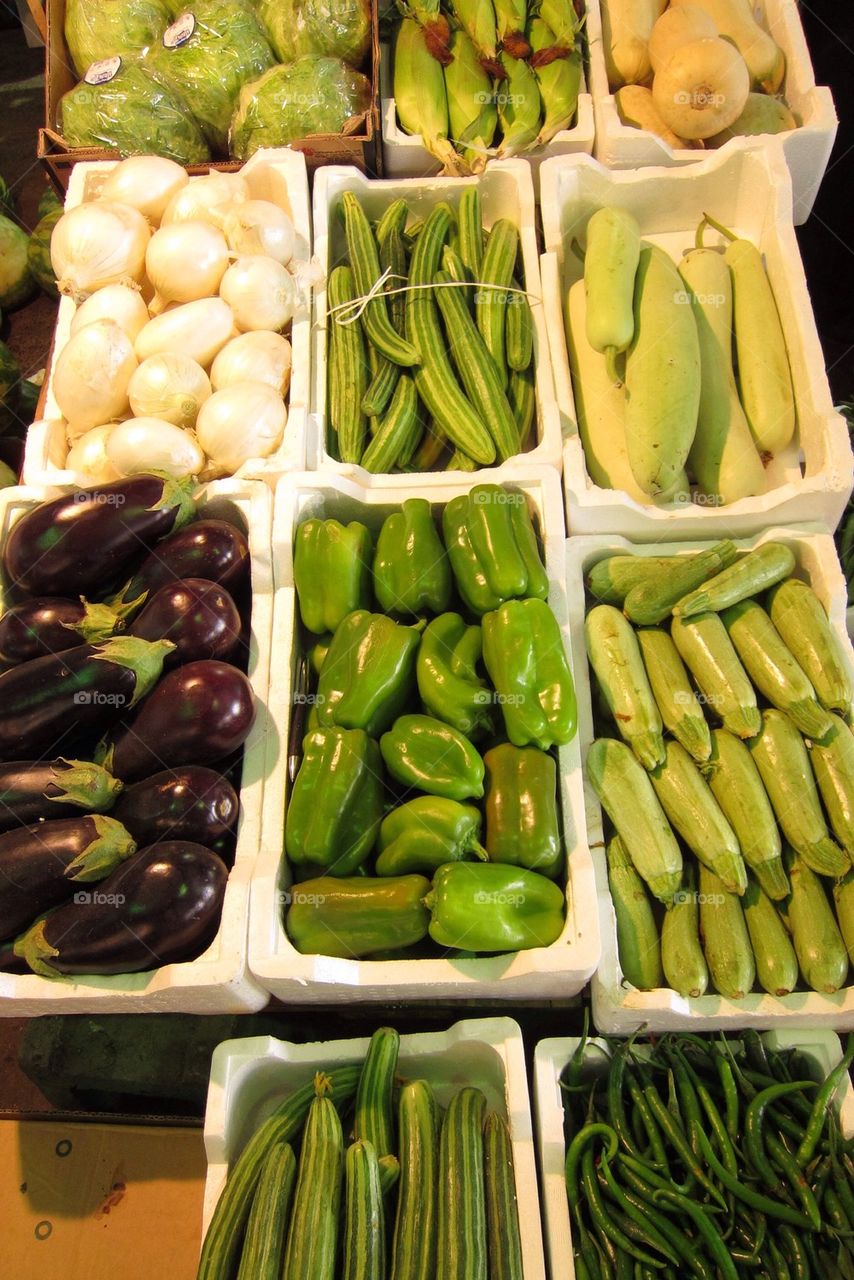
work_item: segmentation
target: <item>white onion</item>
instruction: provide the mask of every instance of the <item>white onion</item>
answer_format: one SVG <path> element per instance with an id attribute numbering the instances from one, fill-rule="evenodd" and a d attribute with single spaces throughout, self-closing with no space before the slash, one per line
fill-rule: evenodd
<path id="1" fill-rule="evenodd" d="M 84 326 L 97 320 L 110 320 L 117 324 L 133 342 L 150 317 L 140 292 L 129 285 L 115 284 L 106 286 L 92 295 L 77 308 L 71 321 L 70 330 L 72 336 Z"/>
<path id="2" fill-rule="evenodd" d="M 164 472 L 176 478 L 198 475 L 205 465 L 204 455 L 193 434 L 163 420 L 147 417 L 130 419 L 116 426 L 110 434 L 106 443 L 107 458 L 123 477 L 152 470 Z"/>
<path id="3" fill-rule="evenodd" d="M 193 428 L 201 404 L 211 395 L 211 384 L 203 368 L 190 357 L 170 352 L 146 358 L 137 368 L 130 381 L 128 392 L 131 409 L 136 417 L 151 417 L 160 419 L 182 428 Z"/>
<path id="4" fill-rule="evenodd" d="M 161 220 L 162 225 L 189 220 L 202 220 L 222 229 L 224 219 L 232 203 L 248 201 L 250 194 L 248 183 L 238 174 L 213 172 L 194 179 L 173 197 L 166 209 Z"/>
<path id="5" fill-rule="evenodd" d="M 146 273 L 156 295 L 150 306 L 151 314 L 159 314 L 169 302 L 184 303 L 210 297 L 216 293 L 229 261 L 229 249 L 223 233 L 208 223 L 196 220 L 167 225 L 154 232 L 148 244 L 145 260 Z"/>
<path id="6" fill-rule="evenodd" d="M 249 255 L 266 255 L 286 265 L 293 256 L 295 236 L 293 222 L 287 213 L 273 202 L 262 200 L 250 200 L 232 206 L 225 218 L 223 228 L 230 247 L 235 253 Z"/>
<path id="7" fill-rule="evenodd" d="M 83 327 L 70 338 L 59 354 L 53 373 L 53 393 L 62 414 L 76 433 L 104 424 L 121 417 L 128 407 L 128 384 L 138 364 L 130 338 L 112 321 L 100 320 Z"/>
<path id="8" fill-rule="evenodd" d="M 211 368 L 210 381 L 215 392 L 242 381 L 262 382 L 272 387 L 280 396 L 285 397 L 290 382 L 292 356 L 291 343 L 280 334 L 259 330 L 245 333 L 233 339 L 224 346 L 215 359 Z"/>
<path id="9" fill-rule="evenodd" d="M 60 293 L 69 295 L 79 302 L 100 288 L 115 283 L 141 282 L 144 276 L 145 253 L 150 236 L 149 224 L 138 210 L 116 202 L 94 201 L 77 206 L 62 215 L 54 228 L 51 240 L 51 261 Z"/>
<path id="10" fill-rule="evenodd" d="M 198 440 L 213 464 L 222 473 L 233 473 L 249 459 L 268 457 L 280 444 L 287 421 L 287 410 L 280 396 L 267 384 L 247 381 L 237 383 L 213 394 L 201 407 L 196 425 Z"/>
<path id="11" fill-rule="evenodd" d="M 135 208 L 154 226 L 158 225 L 169 202 L 188 183 L 189 177 L 185 169 L 174 161 L 160 156 L 140 156 L 129 157 L 117 164 L 107 178 L 100 191 L 99 198 L 111 201 L 117 201 Z"/>
<path id="12" fill-rule="evenodd" d="M 153 355 L 170 352 L 188 356 L 204 368 L 208 367 L 219 350 L 235 335 L 234 320 L 231 308 L 220 298 L 208 298 L 173 307 L 148 322 L 136 338 L 135 347 L 137 358 L 141 361 Z"/>
<path id="13" fill-rule="evenodd" d="M 120 474 L 107 458 L 106 443 L 116 424 L 110 423 L 89 430 L 72 443 L 65 462 L 65 469 L 85 478 L 90 483 L 107 483 L 120 478 Z"/>
<path id="14" fill-rule="evenodd" d="M 298 301 L 296 286 L 290 274 L 282 264 L 264 255 L 251 255 L 238 258 L 225 272 L 220 285 L 220 295 L 232 308 L 236 325 L 241 331 L 262 330 L 280 331 L 291 321 Z"/>

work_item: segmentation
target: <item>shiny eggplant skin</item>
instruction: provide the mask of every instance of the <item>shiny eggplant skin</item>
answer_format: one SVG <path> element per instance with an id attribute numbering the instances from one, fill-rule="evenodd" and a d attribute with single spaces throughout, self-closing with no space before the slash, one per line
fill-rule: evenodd
<path id="1" fill-rule="evenodd" d="M 255 706 L 250 682 L 235 666 L 215 660 L 204 660 L 186 664 L 165 675 L 131 718 L 125 720 L 110 733 L 104 765 L 124 782 L 135 781 L 165 769 L 187 764 L 212 764 L 239 748 L 250 732 L 255 716 Z"/>
<path id="2" fill-rule="evenodd" d="M 222 519 L 200 519 L 187 525 L 163 539 L 141 564 L 121 594 L 123 601 L 131 602 L 144 595 L 147 602 L 161 588 L 187 578 L 200 578 L 218 583 L 233 595 L 248 582 L 250 573 L 250 554 L 247 538 L 239 528 Z"/>
<path id="3" fill-rule="evenodd" d="M 187 578 L 160 588 L 148 601 L 129 628 L 129 634 L 147 640 L 168 639 L 177 646 L 164 663 L 165 669 L 201 659 L 218 659 L 226 661 L 235 653 L 241 640 L 241 622 L 239 613 L 229 593 L 219 584 L 199 578 Z"/>
<path id="4" fill-rule="evenodd" d="M 226 866 L 216 854 L 193 842 L 167 841 L 143 848 L 100 884 L 75 894 L 75 899 L 53 911 L 18 940 L 16 949 L 34 971 L 48 977 L 59 974 L 98 975 L 127 974 L 159 968 L 166 964 L 195 959 L 212 942 L 218 926 L 228 875 Z"/>
<path id="5" fill-rule="evenodd" d="M 0 763 L 0 832 L 46 819 L 51 820 L 86 813 L 102 812 L 111 808 L 123 785 L 100 766 L 85 760 L 58 759 Z"/>
<path id="6" fill-rule="evenodd" d="M 124 630 L 127 624 L 120 614 L 103 604 L 90 605 L 83 599 L 71 600 L 60 597 L 42 597 L 25 600 L 7 610 L 0 620 L 0 662 L 10 665 L 18 664 L 49 654 L 60 653 L 84 643 L 95 643 Z"/>
<path id="7" fill-rule="evenodd" d="M 165 839 L 190 841 L 218 851 L 218 842 L 235 828 L 239 814 L 239 799 L 233 787 L 224 776 L 204 766 L 187 765 L 158 773 L 125 788 L 111 814 L 126 827 L 141 846 Z"/>
<path id="8" fill-rule="evenodd" d="M 134 567 L 142 552 L 180 527 L 195 513 L 191 481 L 179 481 L 163 476 L 142 474 L 90 489 L 78 489 L 42 503 L 25 513 L 11 528 L 2 553 L 6 578 L 23 592 L 33 595 L 77 595 L 96 596 L 121 574 Z"/>

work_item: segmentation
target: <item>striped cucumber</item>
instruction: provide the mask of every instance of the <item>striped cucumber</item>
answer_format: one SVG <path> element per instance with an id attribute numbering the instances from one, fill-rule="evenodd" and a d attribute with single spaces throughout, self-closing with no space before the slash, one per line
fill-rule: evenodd
<path id="1" fill-rule="evenodd" d="M 850 962 L 854 967 L 854 868 L 834 885 L 833 893 L 837 919 L 842 936 L 845 942 Z"/>
<path id="2" fill-rule="evenodd" d="M 344 227 L 355 288 L 359 297 L 364 298 L 374 289 L 381 274 L 378 248 L 369 222 L 359 201 L 352 192 L 344 192 L 342 196 Z M 375 294 L 365 306 L 361 319 L 368 338 L 379 352 L 394 363 L 408 368 L 419 363 L 418 349 L 394 330 L 389 319 L 387 300 L 382 292 Z"/>
<path id="3" fill-rule="evenodd" d="M 621 606 L 632 588 L 646 582 L 656 581 L 661 582 L 680 564 L 684 562 L 684 556 L 649 556 L 613 554 L 606 556 L 595 563 L 586 575 L 586 589 L 598 602 Z"/>
<path id="4" fill-rule="evenodd" d="M 512 371 L 509 376 L 508 399 L 514 414 L 518 433 L 520 454 L 536 446 L 537 441 L 531 438 L 535 422 L 536 404 L 535 384 L 533 369 L 530 367 L 523 371 Z"/>
<path id="5" fill-rule="evenodd" d="M 671 626 L 671 636 L 680 655 L 700 690 L 701 700 L 729 731 L 741 738 L 752 738 L 760 731 L 762 723 L 754 689 L 738 657 L 721 620 L 716 614 L 706 614 L 687 621 L 674 616 Z"/>
<path id="6" fill-rule="evenodd" d="M 404 449 L 422 432 L 418 417 L 418 405 L 416 389 L 411 377 L 399 373 L 393 395 L 387 411 L 380 421 L 377 429 L 361 458 L 361 464 L 368 472 L 382 474 L 392 470 Z"/>
<path id="7" fill-rule="evenodd" d="M 677 558 L 668 572 L 639 583 L 627 593 L 624 603 L 624 610 L 631 621 L 640 625 L 657 625 L 667 618 L 684 595 L 734 562 L 737 554 L 737 547 L 729 540 L 724 540 L 703 551 Z"/>
<path id="8" fill-rule="evenodd" d="M 315 1098 L 311 1104 L 303 1133 L 297 1180 L 286 1248 L 282 1280 L 334 1280 L 338 1244 L 339 1216 L 343 1168 L 343 1136 L 340 1118 L 328 1094 L 330 1079 L 320 1073 L 315 1079 Z"/>
<path id="9" fill-rule="evenodd" d="M 450 244 L 445 244 L 442 254 L 442 268 L 457 285 L 471 285 L 471 276 L 458 252 L 451 248 Z M 471 311 L 472 303 L 472 287 L 465 287 L 457 289 Z"/>
<path id="10" fill-rule="evenodd" d="M 354 1138 L 370 1141 L 378 1157 L 395 1154 L 393 1099 L 394 1079 L 399 1051 L 399 1033 L 392 1028 L 382 1027 L 373 1033 L 362 1069 L 357 1092 L 354 1125 Z"/>
<path id="11" fill-rule="evenodd" d="M 500 219 L 493 225 L 482 261 L 480 275 L 474 277 L 482 287 L 475 290 L 475 315 L 477 327 L 494 362 L 502 388 L 506 387 L 508 375 L 505 354 L 505 321 L 508 299 L 514 296 L 505 292 L 511 287 L 519 244 L 518 229 L 509 219 Z"/>
<path id="12" fill-rule="evenodd" d="M 782 543 L 769 541 L 730 564 L 695 590 L 690 590 L 673 608 L 674 615 L 685 619 L 710 611 L 720 611 L 749 598 L 774 585 L 790 575 L 796 567 L 795 557 L 789 547 Z"/>
<path id="13" fill-rule="evenodd" d="M 785 644 L 768 614 L 755 600 L 744 600 L 720 612 L 720 616 L 738 654 L 756 689 L 777 709 L 786 712 L 801 732 L 814 739 L 823 739 L 833 728 L 833 716 L 816 701 L 814 690 L 807 677 Z"/>
<path id="14" fill-rule="evenodd" d="M 586 230 L 586 250 L 584 260 L 584 288 L 587 302 L 586 335 L 591 348 L 606 356 L 608 374 L 612 382 L 619 381 L 616 366 L 616 356 L 628 349 L 634 336 L 634 303 L 635 280 L 639 265 L 641 245 L 640 227 L 632 214 L 623 208 L 601 207 L 589 218 Z"/>
<path id="15" fill-rule="evenodd" d="M 809 757 L 831 827 L 839 842 L 854 862 L 854 732 L 840 719 L 833 716 L 833 728 L 822 742 L 812 742 L 809 746 Z"/>
<path id="16" fill-rule="evenodd" d="M 585 638 L 588 657 L 622 737 L 630 745 L 645 768 L 651 769 L 664 761 L 663 725 L 644 666 L 636 635 L 619 610 L 610 605 L 598 605 L 589 611 L 585 619 Z"/>
<path id="17" fill-rule="evenodd" d="M 401 1168 L 390 1275 L 389 1280 L 434 1280 L 436 1266 L 436 1235 L 438 1216 L 438 1146 L 439 1126 L 438 1109 L 431 1086 L 425 1081 L 417 1080 L 405 1084 L 400 1093 L 398 1116 L 399 1148 Z"/>
<path id="18" fill-rule="evenodd" d="M 406 294 L 402 291 L 407 283 L 408 273 L 408 257 L 403 229 L 395 225 L 390 230 L 384 242 L 380 243 L 380 264 L 383 270 L 390 273 L 388 283 L 389 295 L 387 299 L 390 321 L 393 328 L 402 333 L 405 329 L 405 306 Z"/>
<path id="19" fill-rule="evenodd" d="M 672 906 L 665 912 L 661 930 L 661 959 L 664 976 L 669 987 L 685 998 L 698 998 L 705 994 L 709 981 L 709 973 L 699 937 L 699 917 L 696 879 L 692 868 L 686 866 L 683 884 L 676 894 Z"/>
<path id="20" fill-rule="evenodd" d="M 345 1206 L 343 1226 L 343 1264 L 340 1274 L 342 1280 L 385 1280 L 386 1273 L 385 1254 L 385 1225 L 382 1193 L 376 1151 L 369 1141 L 358 1139 L 347 1148 L 344 1164 L 345 1190 Z"/>
<path id="21" fill-rule="evenodd" d="M 729 999 L 741 999 L 749 994 L 755 982 L 756 971 L 754 958 L 740 897 L 727 891 L 722 882 L 701 862 L 699 906 L 701 939 L 712 982 L 718 993 Z"/>
<path id="22" fill-rule="evenodd" d="M 636 869 L 655 897 L 667 907 L 672 902 L 682 880 L 682 854 L 647 774 L 629 748 L 615 739 L 599 738 L 592 743 L 586 759 L 587 777 L 616 830 Z"/>
<path id="23" fill-rule="evenodd" d="M 792 891 L 787 902 L 787 917 L 801 974 L 808 987 L 816 992 L 832 994 L 844 985 L 848 970 L 848 954 L 822 882 L 801 857 L 793 856 L 787 851 L 787 865 Z"/>
<path id="24" fill-rule="evenodd" d="M 327 299 L 329 310 L 329 422 L 336 435 L 340 460 L 344 462 L 359 462 L 364 444 L 367 427 L 362 401 L 367 388 L 368 368 L 361 327 L 358 321 L 348 323 L 350 318 L 346 311 L 340 319 L 334 312 L 334 308 L 353 301 L 356 295 L 353 274 L 348 266 L 338 266 L 330 273 L 327 286 Z"/>
<path id="25" fill-rule="evenodd" d="M 507 364 L 510 371 L 522 372 L 529 367 L 533 358 L 533 328 L 530 304 L 521 284 L 514 278 L 513 287 L 517 292 L 511 294 L 508 300 L 505 328 L 505 347 Z"/>
<path id="26" fill-rule="evenodd" d="M 396 387 L 401 373 L 401 367 L 391 362 L 370 346 L 368 352 L 368 357 L 371 374 L 371 380 L 361 402 L 361 409 L 368 417 L 375 420 L 386 409 Z M 371 421 L 370 426 L 372 434 L 376 431 L 375 421 Z"/>
<path id="27" fill-rule="evenodd" d="M 724 729 L 719 728 L 712 731 L 712 754 L 703 772 L 714 796 L 736 835 L 745 861 L 767 896 L 778 901 L 789 893 L 789 885 L 782 859 L 782 845 L 774 813 L 755 762 L 744 742 Z"/>
<path id="28" fill-rule="evenodd" d="M 517 1201 L 511 1136 L 506 1121 L 497 1112 L 489 1112 L 484 1123 L 484 1174 L 486 1209 L 486 1225 L 490 1280 L 524 1280 L 518 1206 Z"/>
<path id="29" fill-rule="evenodd" d="M 754 955 L 758 980 L 765 991 L 772 995 L 781 997 L 793 991 L 797 984 L 799 971 L 797 958 L 785 926 L 772 901 L 763 891 L 757 881 L 751 879 L 742 900 L 742 906 Z"/>
<path id="30" fill-rule="evenodd" d="M 460 197 L 458 209 L 458 225 L 460 245 L 460 256 L 473 281 L 480 281 L 483 255 L 483 230 L 480 191 L 476 184 L 465 186 Z"/>
<path id="31" fill-rule="evenodd" d="M 286 1231 L 297 1169 L 297 1163 L 291 1145 L 278 1142 L 270 1151 L 264 1163 L 254 1196 L 241 1252 L 238 1280 L 280 1280 Z"/>
<path id="32" fill-rule="evenodd" d="M 379 250 L 381 251 L 389 236 L 394 230 L 404 233 L 409 214 L 408 204 L 404 198 L 400 197 L 391 201 L 386 207 L 374 226 L 373 230 Z"/>
<path id="33" fill-rule="evenodd" d="M 478 470 L 477 464 L 464 453 L 460 450 L 456 449 L 449 459 L 445 469 L 449 471 L 473 472 Z"/>
<path id="34" fill-rule="evenodd" d="M 387 1155 L 379 1158 L 378 1163 L 379 1180 L 381 1192 L 384 1198 L 397 1184 L 400 1177 L 400 1163 L 396 1156 Z"/>
<path id="35" fill-rule="evenodd" d="M 609 843 L 607 850 L 608 882 L 616 919 L 619 961 L 625 979 L 639 990 L 652 990 L 662 986 L 663 982 L 659 936 L 652 909 L 645 887 L 619 837 L 615 835 Z"/>
<path id="36" fill-rule="evenodd" d="M 691 685 L 684 665 L 669 634 L 659 629 L 647 628 L 637 631 L 637 638 L 649 682 L 665 727 L 699 764 L 709 760 L 712 750 L 712 743 L 709 728 L 702 709 Z"/>
<path id="37" fill-rule="evenodd" d="M 854 691 L 837 636 L 830 625 L 827 614 L 820 600 L 810 586 L 796 578 L 789 578 L 774 587 L 769 596 L 768 607 L 771 618 L 782 638 L 810 680 L 820 703 L 829 711 L 836 711 L 844 717 L 849 715 L 854 697 Z"/>
<path id="38" fill-rule="evenodd" d="M 438 1177 L 437 1280 L 487 1280 L 487 1243 L 483 1161 L 484 1157 L 483 1125 L 486 1109 L 486 1098 L 478 1088 L 464 1087 L 452 1098 L 445 1114 L 441 1130 Z"/>

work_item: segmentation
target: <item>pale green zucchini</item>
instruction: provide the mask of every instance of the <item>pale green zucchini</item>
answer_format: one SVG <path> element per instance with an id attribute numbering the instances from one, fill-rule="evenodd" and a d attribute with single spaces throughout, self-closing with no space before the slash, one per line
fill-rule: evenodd
<path id="1" fill-rule="evenodd" d="M 787 917 L 801 974 L 808 987 L 823 994 L 833 994 L 844 985 L 848 970 L 848 957 L 845 944 L 832 910 L 822 881 L 799 856 L 791 856 L 787 851 L 787 867 L 791 884 L 791 893 L 787 903 Z"/>
<path id="2" fill-rule="evenodd" d="M 772 901 L 763 891 L 757 881 L 750 879 L 747 889 L 742 899 L 742 906 L 754 955 L 758 980 L 763 989 L 771 995 L 782 997 L 795 989 L 798 981 L 798 961 L 785 926 Z"/>
<path id="3" fill-rule="evenodd" d="M 794 571 L 796 564 L 794 555 L 788 546 L 782 543 L 770 541 L 742 557 L 697 589 L 690 592 L 674 606 L 673 614 L 684 619 L 710 611 L 720 611 L 761 592 L 787 577 Z"/>
<path id="4" fill-rule="evenodd" d="M 727 539 L 701 552 L 677 558 L 677 562 L 667 574 L 663 573 L 657 578 L 642 583 L 630 590 L 625 599 L 624 610 L 629 619 L 639 625 L 656 625 L 668 617 L 676 604 L 689 592 L 734 562 L 738 553 L 735 544 Z"/>
<path id="5" fill-rule="evenodd" d="M 624 978 L 639 990 L 652 990 L 663 985 L 659 935 L 649 898 L 645 887 L 619 837 L 614 836 L 607 847 L 608 881 L 616 918 L 619 959 Z"/>
<path id="6" fill-rule="evenodd" d="M 776 586 L 769 595 L 768 606 L 771 618 L 784 641 L 810 680 L 820 703 L 827 709 L 848 717 L 854 700 L 854 689 L 843 656 L 838 638 L 830 624 L 824 606 L 810 586 L 796 578 L 789 578 Z"/>
<path id="7" fill-rule="evenodd" d="M 674 899 L 672 906 L 665 912 L 661 933 L 661 958 L 664 975 L 668 986 L 684 997 L 698 998 L 705 994 L 709 981 L 709 973 L 699 937 L 699 918 L 696 879 L 692 868 L 686 866 L 683 884 Z"/>
<path id="8" fill-rule="evenodd" d="M 740 897 L 728 892 L 718 878 L 701 863 L 699 884 L 700 902 L 700 927 L 704 952 L 713 985 L 718 993 L 729 999 L 737 1000 L 746 997 L 752 989 L 756 976 L 755 962 Z"/>
<path id="9" fill-rule="evenodd" d="M 747 885 L 746 871 L 739 844 L 735 834 L 699 770 L 686 751 L 678 742 L 667 741 L 665 763 L 650 774 L 652 785 L 669 821 L 700 862 L 716 874 L 730 893 L 742 895 Z"/>
<path id="10" fill-rule="evenodd" d="M 767 895 L 774 900 L 780 900 L 788 894 L 789 886 L 782 860 L 782 845 L 776 819 L 756 765 L 745 742 L 719 727 L 712 732 L 712 754 L 703 772 L 715 798 L 736 834 L 745 861 Z"/>
<path id="11" fill-rule="evenodd" d="M 854 860 L 854 734 L 847 724 L 837 717 L 832 717 L 834 723 L 831 731 L 822 742 L 809 743 L 809 757 L 831 827 L 838 840 L 850 857 Z"/>
<path id="12" fill-rule="evenodd" d="M 649 770 L 664 760 L 663 725 L 646 673 L 635 633 L 618 609 L 607 605 L 599 605 L 590 610 L 585 619 L 585 635 L 588 657 L 622 737 L 631 746 L 641 763 Z"/>
<path id="13" fill-rule="evenodd" d="M 649 556 L 614 554 L 600 560 L 589 570 L 586 580 L 587 590 L 597 602 L 621 606 L 629 591 L 640 583 L 652 580 L 663 581 L 684 558 L 677 556 Z"/>
<path id="14" fill-rule="evenodd" d="M 684 665 L 669 634 L 656 628 L 644 628 L 637 631 L 637 638 L 651 688 L 665 727 L 699 764 L 708 760 L 712 750 L 710 731 L 702 709 L 691 685 Z"/>
<path id="15" fill-rule="evenodd" d="M 851 965 L 854 965 L 854 868 L 840 880 L 835 883 L 833 891 L 836 915 L 840 930 L 846 946 Z"/>
<path id="16" fill-rule="evenodd" d="M 701 700 L 729 731 L 741 738 L 751 738 L 761 730 L 761 718 L 754 689 L 739 659 L 723 624 L 717 614 L 711 613 L 687 620 L 673 616 L 671 635 L 678 651 L 700 690 Z"/>

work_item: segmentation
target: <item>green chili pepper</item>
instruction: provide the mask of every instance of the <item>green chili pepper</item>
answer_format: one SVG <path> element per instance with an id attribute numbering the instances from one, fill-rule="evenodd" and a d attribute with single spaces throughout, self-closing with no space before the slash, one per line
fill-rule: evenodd
<path id="1" fill-rule="evenodd" d="M 769 1086 L 760 1092 L 748 1105 L 745 1117 L 745 1149 L 754 1168 L 768 1187 L 773 1190 L 778 1186 L 779 1180 L 770 1164 L 764 1148 L 762 1130 L 766 1108 L 772 1101 L 815 1086 L 813 1081 L 800 1081 L 792 1083 L 780 1083 Z"/>
<path id="2" fill-rule="evenodd" d="M 456 801 L 482 797 L 484 791 L 485 762 L 465 736 L 452 726 L 432 717 L 420 715 L 405 715 L 398 718 L 380 740 L 380 750 L 389 774 L 404 785 L 433 795 Z"/>
<path id="3" fill-rule="evenodd" d="M 684 1135 L 663 1103 L 654 1087 L 649 1085 L 643 1092 L 650 1106 L 654 1118 L 668 1140 L 677 1152 L 686 1168 L 691 1172 L 701 1186 L 726 1210 L 727 1206 L 725 1199 L 715 1185 L 707 1176 Z M 701 1127 L 699 1132 L 700 1142 L 704 1137 Z"/>
<path id="4" fill-rule="evenodd" d="M 788 1224 L 780 1224 L 777 1229 L 786 1258 L 793 1270 L 794 1280 L 811 1280 L 811 1271 L 808 1254 L 795 1230 Z"/>
<path id="5" fill-rule="evenodd" d="M 637 1260 L 659 1269 L 665 1264 L 645 1250 L 638 1247 L 615 1222 L 615 1215 L 609 1212 L 603 1202 L 599 1190 L 595 1173 L 592 1150 L 588 1146 L 583 1150 L 581 1159 L 583 1188 L 594 1224 L 615 1246 L 623 1249 Z"/>
<path id="6" fill-rule="evenodd" d="M 291 792 L 285 823 L 285 851 L 293 864 L 312 864 L 334 875 L 347 876 L 352 874 L 368 856 L 374 844 L 381 819 L 383 803 L 382 762 L 377 744 L 360 729 L 333 727 L 308 732 L 303 742 L 303 759 Z"/>
<path id="7" fill-rule="evenodd" d="M 606 1155 L 602 1156 L 599 1167 L 602 1176 L 613 1199 L 626 1215 L 645 1233 L 648 1243 L 676 1265 L 678 1265 L 679 1258 L 659 1229 L 659 1219 L 664 1215 L 653 1215 L 646 1207 L 640 1208 L 627 1196 L 615 1179 Z"/>
<path id="8" fill-rule="evenodd" d="M 441 867 L 469 857 L 486 860 L 487 855 L 479 841 L 481 815 L 476 807 L 436 796 L 420 796 L 392 810 L 382 821 L 379 832 L 376 872 L 378 876 L 396 876 L 414 873 L 432 876 Z"/>
<path id="9" fill-rule="evenodd" d="M 846 1077 L 854 1058 L 854 1033 L 848 1035 L 844 1056 L 822 1085 L 814 1100 L 811 1116 L 805 1130 L 802 1142 L 796 1154 L 797 1161 L 803 1167 L 808 1164 L 819 1143 L 827 1116 L 837 1089 L 842 1080 Z"/>
<path id="10" fill-rule="evenodd" d="M 768 1216 L 785 1221 L 806 1231 L 812 1231 L 812 1225 L 808 1217 L 784 1203 L 763 1195 L 748 1187 L 732 1176 L 716 1157 L 705 1134 L 700 1131 L 700 1145 L 706 1162 L 720 1182 L 739 1199 Z"/>
<path id="11" fill-rule="evenodd" d="M 503 952 L 551 946 L 563 931 L 565 902 L 563 892 L 551 881 L 533 871 L 489 863 L 456 862 L 441 866 L 434 876 L 432 892 L 428 895 L 427 905 L 431 912 L 430 936 L 441 946 L 477 952 Z"/>
<path id="12" fill-rule="evenodd" d="M 777 1166 L 786 1178 L 803 1210 L 810 1220 L 815 1231 L 819 1231 L 821 1227 L 821 1217 L 816 1199 L 794 1155 L 774 1133 L 769 1132 L 766 1136 L 765 1140 L 771 1161 Z"/>
<path id="13" fill-rule="evenodd" d="M 715 1280 L 711 1272 L 696 1249 L 692 1240 L 686 1234 L 683 1226 L 677 1226 L 653 1204 L 652 1196 L 655 1189 L 646 1184 L 633 1170 L 624 1165 L 622 1152 L 616 1157 L 628 1189 L 623 1191 L 639 1211 L 646 1213 L 652 1220 L 656 1227 L 698 1280 Z"/>
<path id="14" fill-rule="evenodd" d="M 564 1174 L 570 1208 L 575 1213 L 580 1213 L 579 1178 L 579 1166 L 584 1149 L 593 1140 L 600 1137 L 607 1139 L 607 1158 L 612 1160 L 617 1153 L 619 1144 L 616 1134 L 611 1126 L 600 1123 L 584 1126 L 573 1138 L 567 1150 L 564 1165 Z"/>
<path id="15" fill-rule="evenodd" d="M 416 655 L 421 633 L 415 628 L 403 626 L 382 615 L 360 610 L 349 614 L 336 629 L 319 677 L 316 706 L 320 724 L 363 730 L 375 739 L 389 727 L 414 695 Z"/>
<path id="16" fill-rule="evenodd" d="M 377 601 L 383 611 L 392 615 L 419 616 L 426 612 L 441 614 L 449 608 L 452 588 L 452 575 L 446 552 L 435 526 L 429 502 L 425 499 L 411 498 L 404 501 L 400 510 L 389 515 L 385 520 L 379 533 L 373 565 L 374 589 Z"/>
<path id="17" fill-rule="evenodd" d="M 476 670 L 482 655 L 482 635 L 480 626 L 468 626 L 459 614 L 450 612 L 441 615 L 428 624 L 423 634 L 417 657 L 416 672 L 419 696 L 428 712 L 471 738 L 476 739 L 493 730 L 492 692 Z"/>
<path id="18" fill-rule="evenodd" d="M 301 524 L 296 532 L 294 552 L 294 579 L 301 618 L 306 628 L 316 634 L 335 630 L 348 613 L 371 607 L 371 535 L 364 525 L 355 521 L 345 526 L 336 520 L 309 519 Z"/>
<path id="19" fill-rule="evenodd" d="M 733 1142 L 739 1138 L 739 1111 L 738 1092 L 731 1064 L 725 1052 L 716 1044 L 713 1049 L 712 1056 L 724 1096 L 726 1124 L 727 1133 Z"/>
<path id="20" fill-rule="evenodd" d="M 509 600 L 482 619 L 484 664 L 496 691 L 508 738 L 517 747 L 532 745 L 546 751 L 553 746 L 569 742 L 575 735 L 577 725 L 575 691 L 560 629 L 550 606 L 541 599 Z"/>
<path id="21" fill-rule="evenodd" d="M 709 1247 L 710 1252 L 724 1280 L 739 1280 L 737 1271 L 724 1242 L 719 1233 L 702 1208 L 686 1197 L 672 1191 L 660 1190 L 655 1193 L 655 1199 L 669 1203 L 678 1208 L 695 1223 L 700 1234 Z"/>

